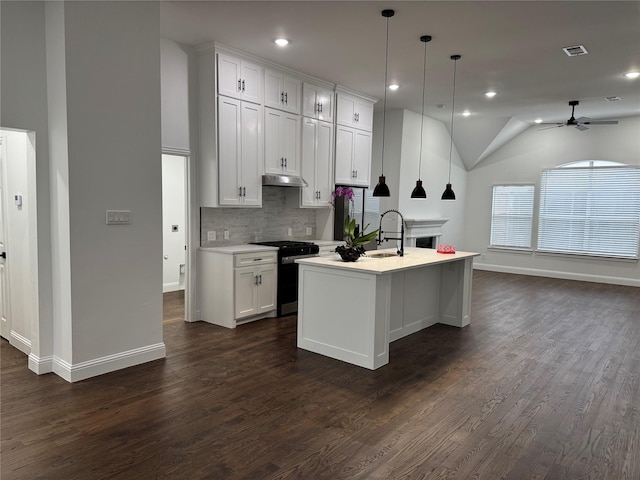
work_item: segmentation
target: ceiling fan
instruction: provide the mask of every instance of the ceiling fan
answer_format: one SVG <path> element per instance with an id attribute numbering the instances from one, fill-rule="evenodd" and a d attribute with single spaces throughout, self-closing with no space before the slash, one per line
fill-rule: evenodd
<path id="1" fill-rule="evenodd" d="M 579 105 L 579 101 L 574 100 L 569 102 L 569 106 L 572 106 L 571 116 L 566 122 L 562 123 L 543 123 L 540 125 L 552 125 L 554 126 L 541 129 L 539 130 L 544 130 L 549 128 L 553 128 L 567 126 L 575 126 L 578 130 L 583 131 L 588 129 L 587 125 L 614 125 L 618 124 L 618 120 L 594 121 L 587 117 L 581 117 L 577 119 L 574 116 L 574 111 L 576 106 Z"/>

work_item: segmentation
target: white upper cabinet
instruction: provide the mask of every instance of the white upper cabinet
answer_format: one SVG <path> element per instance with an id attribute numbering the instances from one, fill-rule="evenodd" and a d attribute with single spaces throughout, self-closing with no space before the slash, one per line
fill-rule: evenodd
<path id="1" fill-rule="evenodd" d="M 300 120 L 301 116 L 269 108 L 265 108 L 265 173 L 272 174 L 283 174 L 300 176 L 300 145 L 301 141 Z"/>
<path id="2" fill-rule="evenodd" d="M 347 185 L 369 187 L 370 179 L 370 172 L 372 145 L 372 133 L 368 131 L 337 125 L 336 130 L 335 178 L 335 183 L 341 185 Z"/>
<path id="3" fill-rule="evenodd" d="M 304 116 L 302 122 L 302 163 L 301 170 L 302 176 L 309 185 L 300 189 L 301 200 L 299 204 L 303 207 L 330 207 L 330 197 L 333 184 L 333 174 L 332 170 L 333 158 L 333 124 Z"/>
<path id="4" fill-rule="evenodd" d="M 372 131 L 373 127 L 373 119 L 374 103 L 370 101 L 354 95 L 350 95 L 342 92 L 337 92 L 337 118 L 336 123 L 340 125 L 348 126 L 368 131 Z"/>
<path id="5" fill-rule="evenodd" d="M 303 85 L 303 115 L 309 117 L 325 121 L 332 122 L 334 118 L 334 110 L 335 106 L 334 97 L 334 92 L 328 89 L 311 83 L 305 82 Z"/>
<path id="6" fill-rule="evenodd" d="M 218 53 L 218 68 L 217 72 L 218 86 L 218 94 L 260 104 L 263 102 L 263 68 L 259 65 L 235 56 Z"/>
<path id="7" fill-rule="evenodd" d="M 265 106 L 282 110 L 296 114 L 300 114 L 302 90 L 302 83 L 300 79 L 277 70 L 265 69 L 265 93 L 264 100 Z"/>
<path id="8" fill-rule="evenodd" d="M 263 106 L 243 101 L 233 98 L 220 97 L 218 111 L 219 127 L 218 131 L 219 157 L 219 206 L 247 206 L 260 207 L 262 203 L 262 172 L 264 159 L 262 130 L 263 114 Z"/>

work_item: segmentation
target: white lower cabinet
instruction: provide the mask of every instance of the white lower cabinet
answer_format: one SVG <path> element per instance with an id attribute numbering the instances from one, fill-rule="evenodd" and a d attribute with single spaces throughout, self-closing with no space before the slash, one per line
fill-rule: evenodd
<path id="1" fill-rule="evenodd" d="M 234 275 L 235 317 L 236 321 L 249 317 L 273 311 L 276 307 L 276 263 L 270 265 L 254 266 L 235 268 Z"/>
<path id="2" fill-rule="evenodd" d="M 303 117 L 302 136 L 302 150 L 301 175 L 307 181 L 308 186 L 301 189 L 301 200 L 300 205 L 304 207 L 329 207 L 333 182 L 332 162 L 333 154 L 333 124 L 307 117 Z"/>
<path id="3" fill-rule="evenodd" d="M 335 182 L 337 185 L 347 185 L 369 187 L 370 179 L 370 172 L 372 145 L 372 133 L 368 131 L 337 125 L 336 130 Z"/>
<path id="4" fill-rule="evenodd" d="M 200 274 L 198 296 L 200 300 L 200 320 L 230 328 L 234 328 L 240 324 L 268 317 L 275 317 L 277 305 L 277 249 L 261 249 L 261 247 L 244 245 L 234 247 L 206 248 L 200 250 Z"/>

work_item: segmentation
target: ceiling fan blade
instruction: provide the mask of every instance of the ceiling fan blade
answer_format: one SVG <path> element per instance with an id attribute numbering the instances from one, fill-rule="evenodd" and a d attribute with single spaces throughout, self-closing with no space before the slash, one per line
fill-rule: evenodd
<path id="1" fill-rule="evenodd" d="M 581 123 L 587 123 L 591 121 L 591 118 L 587 117 L 581 117 L 576 120 L 576 123 L 580 124 Z"/>
<path id="2" fill-rule="evenodd" d="M 542 123 L 537 125 L 552 125 L 547 127 L 538 129 L 538 131 L 546 130 L 548 129 L 562 127 L 566 125 L 562 123 L 551 124 L 549 123 Z"/>
<path id="3" fill-rule="evenodd" d="M 618 121 L 616 120 L 612 120 L 610 121 L 589 121 L 583 122 L 584 124 L 591 125 L 614 125 L 618 124 Z"/>
<path id="4" fill-rule="evenodd" d="M 576 128 L 581 131 L 588 130 L 588 127 L 584 126 L 584 124 L 580 124 L 576 125 Z"/>

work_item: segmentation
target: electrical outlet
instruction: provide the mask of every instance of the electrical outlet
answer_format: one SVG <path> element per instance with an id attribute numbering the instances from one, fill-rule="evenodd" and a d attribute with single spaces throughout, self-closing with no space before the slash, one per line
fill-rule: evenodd
<path id="1" fill-rule="evenodd" d="M 224 240 L 229 240 L 229 230 L 226 230 L 225 228 L 224 233 Z"/>
<path id="2" fill-rule="evenodd" d="M 306 234 L 307 236 L 311 236 L 312 234 L 312 227 L 306 227 Z"/>
<path id="3" fill-rule="evenodd" d="M 216 241 L 216 231 L 208 231 L 207 234 L 207 241 L 212 242 L 212 241 Z"/>
<path id="4" fill-rule="evenodd" d="M 292 236 L 292 228 L 288 228 L 287 230 L 287 234 L 288 236 Z"/>

